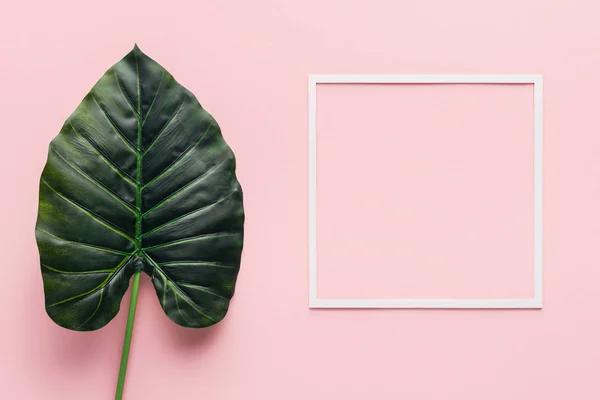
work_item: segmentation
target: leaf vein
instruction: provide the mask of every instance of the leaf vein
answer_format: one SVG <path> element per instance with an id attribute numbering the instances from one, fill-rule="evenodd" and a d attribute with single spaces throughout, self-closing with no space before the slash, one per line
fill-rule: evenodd
<path id="1" fill-rule="evenodd" d="M 82 170 L 78 167 L 74 165 L 58 152 L 54 146 L 50 145 L 50 149 L 56 153 L 64 162 L 81 175 L 90 181 L 98 187 L 103 190 L 131 212 L 135 213 L 135 210 L 118 194 L 103 184 L 95 178 Z"/>
<path id="2" fill-rule="evenodd" d="M 115 171 L 119 176 L 132 185 L 136 185 L 132 177 L 131 177 L 117 165 L 107 156 L 99 149 L 87 138 L 77 131 L 77 130 L 68 118 L 68 122 L 75 133 L 86 141 L 105 163 Z"/>
<path id="3" fill-rule="evenodd" d="M 135 115 L 137 115 L 137 113 L 134 107 L 133 108 L 133 104 L 129 98 L 124 92 L 119 79 L 117 73 L 115 69 L 113 69 L 115 80 L 122 96 L 126 101 L 129 107 L 134 114 Z"/>
<path id="4" fill-rule="evenodd" d="M 144 256 L 164 278 L 166 278 L 173 288 L 173 289 L 177 289 L 178 292 L 181 293 L 181 298 L 185 301 L 200 314 L 204 316 L 210 320 L 216 323 L 216 320 L 204 313 L 196 307 L 195 302 L 179 287 L 177 283 L 172 280 L 159 266 L 148 254 L 144 252 L 143 254 Z"/>
<path id="5" fill-rule="evenodd" d="M 227 300 L 229 300 L 229 298 L 211 291 L 206 288 L 202 286 L 190 284 L 180 283 L 179 286 L 185 287 L 203 292 L 204 292 L 213 296 L 221 298 Z"/>
<path id="6" fill-rule="evenodd" d="M 41 265 L 45 268 L 54 272 L 64 274 L 82 275 L 89 274 L 105 274 L 114 271 L 114 269 L 95 270 L 87 271 L 67 271 L 56 269 L 47 265 L 42 263 Z"/>
<path id="7" fill-rule="evenodd" d="M 213 267 L 231 269 L 237 269 L 238 267 L 219 264 L 218 263 L 204 262 L 179 261 L 172 262 L 158 263 L 159 266 L 164 267 L 188 266 L 192 267 L 196 266 L 207 267 Z"/>
<path id="8" fill-rule="evenodd" d="M 177 310 L 178 312 L 186 322 L 187 324 L 192 325 L 190 322 L 183 313 L 180 308 L 178 299 L 178 295 L 176 291 L 173 291 L 175 301 Z"/>
<path id="9" fill-rule="evenodd" d="M 154 145 L 162 135 L 166 129 L 170 126 L 172 122 L 177 115 L 183 104 L 185 102 L 185 98 L 184 98 L 173 113 L 169 118 L 165 124 L 160 130 L 157 135 L 152 141 L 148 147 L 146 148 L 142 154 L 142 159 Z"/>
<path id="10" fill-rule="evenodd" d="M 195 143 L 191 145 L 171 163 L 154 178 L 143 186 L 142 189 L 143 189 L 154 183 L 161 178 L 180 163 L 184 159 L 188 156 L 197 145 L 201 143 L 212 127 L 211 124 L 202 134 Z"/>
<path id="11" fill-rule="evenodd" d="M 80 301 L 92 295 L 101 289 L 109 285 L 112 280 L 117 274 L 123 270 L 127 263 L 136 252 L 130 254 L 126 257 L 118 264 L 113 273 L 108 276 L 105 280 L 96 287 L 86 292 L 52 304 L 45 306 L 48 307 L 52 307 L 74 300 Z"/>
<path id="12" fill-rule="evenodd" d="M 222 232 L 220 233 L 209 234 L 203 235 L 199 235 L 197 236 L 184 238 L 169 242 L 155 245 L 143 248 L 143 250 L 147 250 L 166 247 L 192 241 L 208 239 L 222 237 L 227 237 L 239 235 L 241 233 Z"/>
<path id="13" fill-rule="evenodd" d="M 168 221 L 146 233 L 142 235 L 144 237 L 156 232 L 178 221 L 194 214 L 211 208 L 221 203 L 231 196 L 238 189 L 236 189 L 226 194 L 228 195 L 223 196 L 214 202 L 202 207 L 196 209 Z"/>
<path id="14" fill-rule="evenodd" d="M 185 185 L 169 195 L 154 206 L 148 211 L 144 212 L 142 216 L 146 216 L 152 213 L 157 209 L 161 207 L 166 203 L 176 197 L 180 195 L 189 189 L 194 185 L 206 179 L 214 173 L 217 169 L 228 161 L 228 159 L 226 159 L 218 164 L 212 167 L 204 173 L 194 179 Z"/>
<path id="15" fill-rule="evenodd" d="M 81 242 L 73 241 L 60 237 L 38 227 L 36 229 L 50 236 L 62 241 L 76 245 L 89 248 L 114 254 L 123 255 L 127 255 L 130 253 L 122 251 L 108 248 L 100 246 L 89 244 Z"/>
<path id="16" fill-rule="evenodd" d="M 93 312 L 77 329 L 78 330 L 79 330 L 94 317 L 99 309 L 103 299 L 104 287 L 100 290 L 100 296 L 99 301 L 96 308 Z"/>
<path id="17" fill-rule="evenodd" d="M 142 127 L 144 126 L 147 119 L 152 109 L 161 87 L 164 76 L 164 72 L 161 72 L 161 77 L 159 83 L 159 84 L 155 93 L 152 101 L 142 123 Z"/>
<path id="18" fill-rule="evenodd" d="M 113 232 L 135 243 L 133 239 L 128 235 L 124 232 L 119 229 L 113 224 L 103 218 L 97 214 L 60 193 L 51 186 L 49 185 L 47 181 L 42 178 L 41 181 L 57 195 L 62 199 L 73 206 L 79 209 L 91 218 Z"/>
<path id="19" fill-rule="evenodd" d="M 92 98 L 97 107 L 102 113 L 109 124 L 115 133 L 128 148 L 137 155 L 138 153 L 137 149 L 135 149 L 132 143 L 128 139 L 121 131 L 116 125 L 112 119 L 108 114 L 101 106 L 96 99 L 94 95 L 90 92 Z"/>

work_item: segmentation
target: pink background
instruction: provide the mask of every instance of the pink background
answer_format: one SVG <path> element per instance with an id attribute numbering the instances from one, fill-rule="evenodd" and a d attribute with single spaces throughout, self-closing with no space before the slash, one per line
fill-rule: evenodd
<path id="1" fill-rule="evenodd" d="M 79 101 L 106 69 L 132 48 L 134 40 L 194 92 L 218 121 L 239 159 L 239 177 L 246 193 L 247 236 L 238 290 L 227 319 L 214 327 L 200 331 L 177 327 L 162 313 L 148 279 L 143 278 L 126 389 L 127 400 L 176 398 L 223 399 L 363 399 L 460 400 L 599 399 L 600 362 L 600 206 L 600 67 L 598 6 L 595 0 L 506 0 L 501 2 L 424 0 L 184 1 L 95 1 L 14 1 L 0 5 L 0 113 L 3 143 L 0 147 L 2 288 L 0 292 L 0 387 L 3 399 L 108 399 L 113 396 L 126 314 L 122 313 L 104 329 L 89 333 L 70 332 L 53 324 L 43 311 L 43 295 L 33 231 L 36 215 L 38 182 L 48 145 Z M 543 311 L 311 310 L 307 308 L 307 117 L 306 75 L 310 73 L 543 73 L 545 80 L 545 164 L 544 215 L 545 302 Z M 487 102 L 502 101 L 491 88 L 481 95 L 469 88 L 469 95 Z M 487 172 L 502 158 L 495 150 L 485 160 Z M 526 236 L 511 225 L 512 249 Z M 509 109 L 519 125 L 527 104 Z M 520 103 L 525 101 L 519 89 L 507 93 Z M 451 106 L 464 113 L 471 99 Z M 332 281 L 331 291 L 353 289 Z M 338 88 L 330 101 L 344 100 Z M 499 286 L 502 291 L 522 290 L 511 285 Z M 389 96 L 409 96 L 405 91 L 395 90 Z M 490 267 L 489 274 L 512 272 Z M 416 97 L 429 94 L 427 89 L 413 92 Z M 510 180 L 512 190 L 525 183 Z M 530 248 L 512 254 L 523 258 Z M 403 288 L 380 287 L 390 292 Z M 440 115 L 454 119 L 448 110 Z M 485 283 L 487 274 L 476 278 Z"/>

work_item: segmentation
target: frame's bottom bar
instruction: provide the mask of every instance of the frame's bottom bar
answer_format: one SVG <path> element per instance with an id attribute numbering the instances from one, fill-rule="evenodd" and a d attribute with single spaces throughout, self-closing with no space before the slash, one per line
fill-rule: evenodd
<path id="1" fill-rule="evenodd" d="M 542 309 L 542 300 L 537 298 L 529 299 L 433 299 L 429 300 L 421 299 L 417 300 L 405 299 L 316 299 L 312 298 L 309 304 L 309 308 L 352 308 L 356 309 L 365 308 L 389 308 L 412 309 Z"/>

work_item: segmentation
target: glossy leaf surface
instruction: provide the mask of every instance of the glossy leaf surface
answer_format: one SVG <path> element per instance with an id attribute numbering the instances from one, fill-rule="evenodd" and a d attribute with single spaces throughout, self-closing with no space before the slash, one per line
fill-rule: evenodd
<path id="1" fill-rule="evenodd" d="M 219 126 L 209 113 L 203 109 L 193 94 L 183 87 L 161 66 L 140 51 L 137 46 L 104 74 L 65 123 L 59 134 L 50 144 L 47 162 L 41 177 L 36 237 L 40 255 L 47 313 L 58 325 L 75 330 L 94 330 L 106 325 L 118 312 L 131 277 L 138 269 L 146 272 L 151 278 L 161 305 L 168 317 L 178 324 L 189 327 L 206 327 L 220 321 L 226 314 L 235 286 L 242 250 L 244 217 L 241 188 L 235 176 L 235 157 L 222 136 Z"/>

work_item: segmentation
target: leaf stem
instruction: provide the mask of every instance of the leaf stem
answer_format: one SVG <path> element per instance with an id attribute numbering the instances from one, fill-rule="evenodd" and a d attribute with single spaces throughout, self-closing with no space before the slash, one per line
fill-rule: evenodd
<path id="1" fill-rule="evenodd" d="M 116 389 L 115 400 L 120 400 L 122 399 L 126 373 L 130 348 L 133 328 L 137 303 L 141 271 L 137 271 L 134 275 L 128 316 L 120 366 L 117 385 Z"/>

